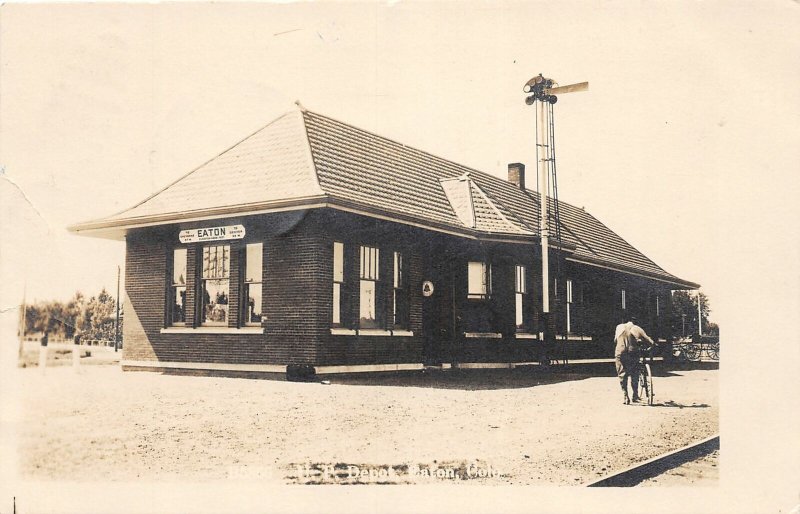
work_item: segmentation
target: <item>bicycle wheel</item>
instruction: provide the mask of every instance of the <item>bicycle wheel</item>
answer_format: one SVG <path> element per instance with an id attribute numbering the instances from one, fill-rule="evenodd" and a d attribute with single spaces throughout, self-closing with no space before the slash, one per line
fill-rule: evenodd
<path id="1" fill-rule="evenodd" d="M 649 364 L 644 364 L 640 371 L 640 382 L 642 394 L 644 398 L 646 398 L 648 405 L 653 405 L 653 400 L 654 396 L 652 375 L 651 368 Z"/>
<path id="2" fill-rule="evenodd" d="M 699 345 L 693 343 L 685 345 L 685 353 L 687 358 L 691 361 L 696 361 L 700 359 L 701 349 Z"/>
<path id="3" fill-rule="evenodd" d="M 712 343 L 708 348 L 708 354 L 711 359 L 715 360 L 719 360 L 719 343 Z"/>
<path id="4" fill-rule="evenodd" d="M 639 370 L 638 381 L 639 397 L 645 399 L 649 398 L 649 390 L 647 378 L 646 373 L 646 369 L 642 365 Z"/>

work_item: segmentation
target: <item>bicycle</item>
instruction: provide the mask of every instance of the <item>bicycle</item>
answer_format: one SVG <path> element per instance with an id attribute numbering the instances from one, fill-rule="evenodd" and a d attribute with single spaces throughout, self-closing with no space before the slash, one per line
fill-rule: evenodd
<path id="1" fill-rule="evenodd" d="M 654 400 L 653 377 L 650 363 L 647 362 L 647 357 L 650 356 L 650 362 L 654 361 L 653 360 L 652 352 L 656 345 L 652 345 L 648 348 L 640 351 L 638 366 L 638 377 L 640 394 L 640 398 L 646 398 L 647 404 L 652 406 Z"/>

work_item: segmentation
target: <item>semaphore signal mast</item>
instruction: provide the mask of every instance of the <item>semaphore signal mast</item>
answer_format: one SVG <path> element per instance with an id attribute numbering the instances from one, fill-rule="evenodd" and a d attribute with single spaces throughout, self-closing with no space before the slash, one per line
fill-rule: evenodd
<path id="1" fill-rule="evenodd" d="M 550 329 L 549 272 L 549 249 L 550 227 L 548 210 L 550 196 L 554 199 L 554 226 L 558 243 L 561 243 L 555 156 L 553 112 L 553 106 L 558 100 L 557 95 L 588 90 L 588 81 L 559 87 L 556 82 L 539 74 L 528 81 L 523 88 L 524 92 L 530 94 L 525 100 L 527 105 L 536 105 L 537 111 L 536 123 L 537 143 L 537 165 L 538 189 L 540 196 L 540 230 L 542 261 L 542 309 L 545 341 L 549 343 L 554 342 L 554 335 Z"/>

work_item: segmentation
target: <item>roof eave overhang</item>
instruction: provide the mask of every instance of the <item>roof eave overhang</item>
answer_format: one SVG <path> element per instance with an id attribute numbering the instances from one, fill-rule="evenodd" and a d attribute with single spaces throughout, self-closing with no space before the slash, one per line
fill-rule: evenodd
<path id="1" fill-rule="evenodd" d="M 93 221 L 75 224 L 68 227 L 69 231 L 78 235 L 118 240 L 123 240 L 130 230 L 181 223 L 187 223 L 236 216 L 261 214 L 304 209 L 330 208 L 374 218 L 401 223 L 464 238 L 482 241 L 522 244 L 538 244 L 540 240 L 537 234 L 492 233 L 466 228 L 462 228 L 372 207 L 324 195 L 316 195 L 307 197 L 191 211 L 121 219 Z M 566 259 L 577 262 L 667 283 L 680 288 L 697 289 L 699 284 L 675 278 L 673 279 L 636 269 L 579 256 L 574 256 L 575 245 L 564 242 L 554 244 L 551 240 L 551 248 L 573 254 Z"/>
<path id="2" fill-rule="evenodd" d="M 284 200 L 272 201 L 179 212 L 119 219 L 89 221 L 68 226 L 67 230 L 78 235 L 119 240 L 123 240 L 127 232 L 133 229 L 207 220 L 233 216 L 250 215 L 303 209 L 318 208 L 326 206 L 327 195 L 314 195 Z"/>
<path id="3" fill-rule="evenodd" d="M 700 284 L 680 279 L 676 277 L 662 275 L 622 265 L 611 264 L 607 262 L 582 256 L 573 256 L 566 259 L 570 261 L 587 265 L 606 269 L 617 272 L 640 277 L 665 283 L 674 286 L 678 289 L 696 289 L 700 288 Z"/>

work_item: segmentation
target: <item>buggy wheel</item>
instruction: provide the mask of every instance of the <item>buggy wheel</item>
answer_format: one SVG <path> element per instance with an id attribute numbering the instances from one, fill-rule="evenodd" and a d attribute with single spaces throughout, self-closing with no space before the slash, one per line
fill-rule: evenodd
<path id="1" fill-rule="evenodd" d="M 685 345 L 685 353 L 688 360 L 692 361 L 696 361 L 700 359 L 701 349 L 699 345 L 693 343 Z"/>
<path id="2" fill-rule="evenodd" d="M 719 343 L 712 343 L 708 348 L 708 354 L 711 359 L 715 360 L 719 360 Z"/>

